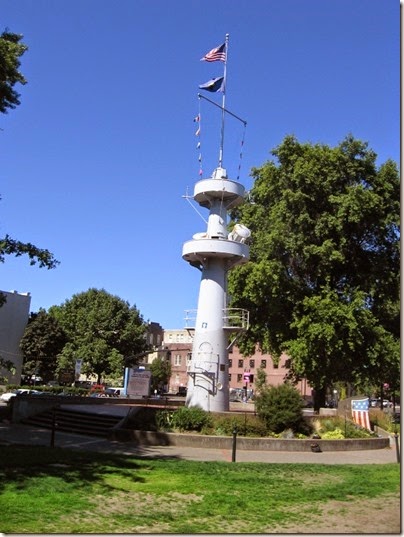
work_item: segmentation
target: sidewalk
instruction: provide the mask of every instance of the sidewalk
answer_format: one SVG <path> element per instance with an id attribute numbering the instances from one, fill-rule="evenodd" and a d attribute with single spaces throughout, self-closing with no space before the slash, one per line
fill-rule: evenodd
<path id="1" fill-rule="evenodd" d="M 137 446 L 131 443 L 111 441 L 105 439 L 56 431 L 54 439 L 54 446 L 98 452 L 117 453 L 145 458 L 171 458 L 185 460 L 212 461 L 232 462 L 232 450 L 173 446 Z M 328 464 L 375 464 L 398 463 L 394 439 L 389 448 L 384 449 L 338 452 L 325 452 L 319 453 L 301 452 L 258 451 L 236 450 L 235 462 L 291 463 Z M 18 424 L 0 423 L 0 447 L 16 444 L 50 446 L 52 433 L 47 429 Z"/>

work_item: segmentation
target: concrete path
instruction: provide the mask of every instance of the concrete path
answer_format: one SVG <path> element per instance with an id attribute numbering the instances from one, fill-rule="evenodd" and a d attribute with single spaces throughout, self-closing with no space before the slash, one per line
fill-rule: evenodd
<path id="1" fill-rule="evenodd" d="M 173 446 L 138 446 L 128 442 L 117 442 L 99 438 L 56 431 L 54 439 L 54 447 L 63 447 L 90 451 L 112 453 L 120 453 L 145 458 L 164 458 L 188 460 L 232 462 L 232 450 Z M 335 452 L 324 452 L 320 453 L 302 452 L 258 451 L 236 450 L 235 462 L 292 463 L 327 464 L 375 464 L 398 463 L 395 442 L 393 441 L 388 449 Z M 51 446 L 51 430 L 19 424 L 0 423 L 0 446 L 18 444 Z"/>

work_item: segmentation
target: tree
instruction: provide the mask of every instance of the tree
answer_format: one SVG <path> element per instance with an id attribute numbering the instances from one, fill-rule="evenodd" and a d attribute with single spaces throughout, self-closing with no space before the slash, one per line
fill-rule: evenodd
<path id="1" fill-rule="evenodd" d="M 159 390 L 163 385 L 168 384 L 169 380 L 171 376 L 171 362 L 164 357 L 159 356 L 153 360 L 150 365 L 150 369 L 152 374 L 152 390 L 156 389 Z"/>
<path id="2" fill-rule="evenodd" d="M 82 373 L 89 375 L 93 374 L 97 375 L 97 382 L 100 383 L 103 376 L 123 373 L 124 362 L 125 356 L 136 356 L 147 350 L 147 346 L 145 337 L 146 327 L 142 317 L 136 307 L 121 299 L 102 290 L 92 288 L 85 292 L 77 294 L 60 306 L 54 306 L 49 309 L 49 314 L 57 319 L 67 336 L 68 340 L 58 358 L 58 371 L 69 370 L 74 372 L 76 359 L 82 359 Z"/>
<path id="3" fill-rule="evenodd" d="M 0 36 L 0 113 L 7 113 L 9 108 L 13 109 L 20 104 L 19 95 L 14 88 L 16 83 L 25 84 L 28 82 L 19 70 L 20 64 L 19 58 L 25 53 L 28 48 L 26 45 L 20 42 L 23 36 L 9 32 L 7 28 Z"/>
<path id="4" fill-rule="evenodd" d="M 275 159 L 253 170 L 254 184 L 250 196 L 252 202 L 233 211 L 233 219 L 244 223 L 252 231 L 251 262 L 232 270 L 229 277 L 229 290 L 232 297 L 232 306 L 250 310 L 250 329 L 238 343 L 244 354 L 253 353 L 256 343 L 265 351 L 278 357 L 283 350 L 291 357 L 291 372 L 295 379 L 305 376 L 316 390 L 315 407 L 323 401 L 326 388 L 339 380 L 355 383 L 382 375 L 382 369 L 399 378 L 399 355 L 396 344 L 399 339 L 399 268 L 400 264 L 399 243 L 400 187 L 397 166 L 391 159 L 377 168 L 376 155 L 366 144 L 349 136 L 335 148 L 324 145 L 301 144 L 292 136 L 288 136 L 272 153 Z"/>
<path id="5" fill-rule="evenodd" d="M 55 378 L 57 366 L 57 356 L 62 350 L 67 341 L 66 335 L 56 318 L 48 314 L 44 309 L 40 309 L 38 313 L 31 313 L 27 326 L 20 344 L 20 347 L 24 355 L 24 360 L 23 371 L 28 375 L 39 374 L 46 382 Z"/>

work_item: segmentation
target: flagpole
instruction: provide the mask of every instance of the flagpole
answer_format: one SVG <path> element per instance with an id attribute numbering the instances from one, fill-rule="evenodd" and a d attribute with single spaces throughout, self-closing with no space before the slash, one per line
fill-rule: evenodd
<path id="1" fill-rule="evenodd" d="M 219 168 L 222 168 L 223 160 L 224 136 L 224 131 L 225 109 L 226 85 L 227 58 L 228 52 L 229 34 L 226 34 L 225 39 L 225 56 L 223 82 L 223 86 L 222 107 L 221 131 L 221 136 L 219 156 Z"/>

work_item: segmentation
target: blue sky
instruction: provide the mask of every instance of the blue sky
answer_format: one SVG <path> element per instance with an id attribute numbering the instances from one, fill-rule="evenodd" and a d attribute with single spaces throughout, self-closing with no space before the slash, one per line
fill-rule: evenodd
<path id="1" fill-rule="evenodd" d="M 195 118 L 201 104 L 201 149 L 204 178 L 210 176 L 218 161 L 220 110 L 197 97 L 199 85 L 224 72 L 222 62 L 200 62 L 202 56 L 229 36 L 226 107 L 247 122 L 240 178 L 247 189 L 251 188 L 250 168 L 262 166 L 287 134 L 294 134 L 299 141 L 337 145 L 349 133 L 366 142 L 378 155 L 379 165 L 389 158 L 400 162 L 400 3 L 393 0 L 61 0 L 1 0 L 1 29 L 23 34 L 29 49 L 21 59 L 21 70 L 29 84 L 14 87 L 21 95 L 21 106 L 0 117 L 1 186 L 0 233 L 50 250 L 61 263 L 54 271 L 29 266 L 28 259 L 9 257 L 1 266 L 0 289 L 32 293 L 31 310 L 46 309 L 92 287 L 102 288 L 136 306 L 146 320 L 158 322 L 166 329 L 184 327 L 184 310 L 196 308 L 201 273 L 181 259 L 182 246 L 195 232 L 206 231 L 206 224 L 183 195 L 192 193 L 199 171 Z M 224 163 L 230 179 L 237 179 L 243 123 L 227 116 L 225 130 Z M 207 97 L 220 103 L 219 94 L 203 93 Z"/>

